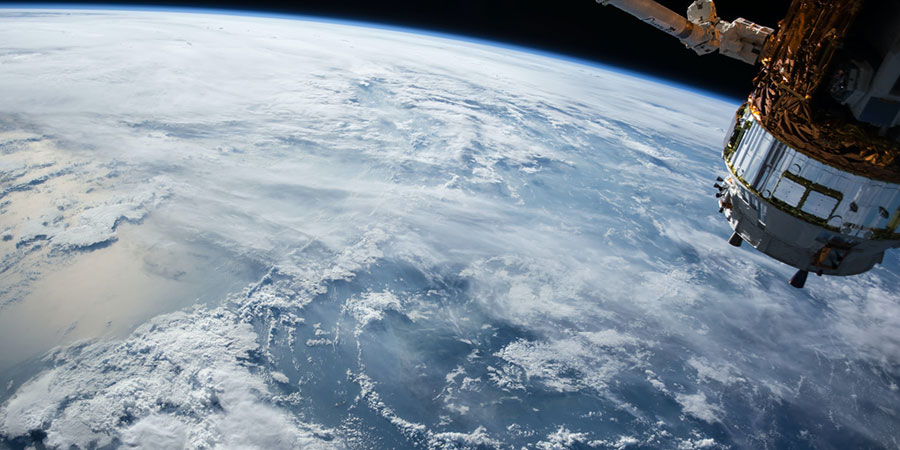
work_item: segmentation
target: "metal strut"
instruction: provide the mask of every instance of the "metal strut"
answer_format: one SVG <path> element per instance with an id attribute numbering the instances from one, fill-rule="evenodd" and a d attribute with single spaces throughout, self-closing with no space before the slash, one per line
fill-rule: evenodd
<path id="1" fill-rule="evenodd" d="M 595 0 L 603 6 L 611 5 L 636 17 L 649 25 L 677 38 L 689 48 L 702 55 L 717 51 L 722 54 L 755 65 L 766 39 L 774 32 L 772 28 L 761 26 L 742 18 L 729 22 L 718 18 L 713 0 L 696 0 L 689 7 L 685 18 L 653 0 Z"/>

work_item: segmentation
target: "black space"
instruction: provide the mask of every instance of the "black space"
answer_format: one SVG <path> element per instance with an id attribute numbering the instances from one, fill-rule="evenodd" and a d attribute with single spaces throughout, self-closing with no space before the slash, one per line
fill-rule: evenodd
<path id="1" fill-rule="evenodd" d="M 558 53 L 616 66 L 694 86 L 738 99 L 746 97 L 757 68 L 719 55 L 698 56 L 686 49 L 675 39 L 610 6 L 602 6 L 591 0 L 310 0 L 296 1 L 204 0 L 178 3 L 169 1 L 131 2 L 127 1 L 112 2 L 58 1 L 54 3 L 105 5 L 163 6 L 231 9 L 322 16 L 419 28 L 492 40 Z M 750 2 L 734 0 L 720 0 L 716 5 L 720 17 L 730 21 L 740 16 L 775 29 L 788 8 L 789 1 Z M 657 0 L 682 16 L 692 0 Z"/>

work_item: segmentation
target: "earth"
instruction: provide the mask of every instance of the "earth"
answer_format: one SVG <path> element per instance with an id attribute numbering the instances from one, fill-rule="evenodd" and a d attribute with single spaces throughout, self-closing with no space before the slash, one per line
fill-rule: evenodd
<path id="1" fill-rule="evenodd" d="M 282 17 L 156 11 L 44 10 L 1 9 L 0 19 L 0 447 L 10 449 L 211 448 L 516 448 L 537 449 L 900 448 L 900 257 L 893 251 L 872 271 L 852 278 L 815 277 L 800 291 L 785 282 L 793 270 L 751 249 L 728 246 L 729 226 L 716 210 L 714 179 L 725 173 L 720 144 L 739 102 L 630 72 L 498 44 L 373 25 Z"/>

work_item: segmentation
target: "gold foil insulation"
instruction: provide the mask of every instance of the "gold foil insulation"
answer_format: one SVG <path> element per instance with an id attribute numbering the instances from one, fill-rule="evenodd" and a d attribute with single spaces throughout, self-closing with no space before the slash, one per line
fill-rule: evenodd
<path id="1" fill-rule="evenodd" d="M 762 66 L 749 99 L 751 110 L 766 130 L 790 146 L 809 156 L 846 171 L 870 178 L 896 183 L 900 182 L 900 144 L 880 136 L 877 128 L 857 121 L 850 116 L 841 117 L 829 114 L 825 108 L 817 107 L 817 96 L 829 96 L 827 89 L 829 67 L 860 10 L 863 0 L 794 0 L 785 18 L 780 22 L 778 31 L 768 39 L 760 59 Z"/>

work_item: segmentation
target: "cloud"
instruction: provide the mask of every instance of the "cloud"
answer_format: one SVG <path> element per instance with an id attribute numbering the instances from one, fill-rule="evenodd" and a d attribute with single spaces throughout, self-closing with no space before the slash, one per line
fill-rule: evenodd
<path id="1" fill-rule="evenodd" d="M 645 364 L 641 348 L 644 344 L 640 340 L 613 330 L 605 330 L 597 332 L 588 332 L 568 337 L 550 338 L 546 341 L 535 342 L 520 339 L 505 346 L 493 355 L 525 372 L 526 380 L 531 379 L 559 392 L 568 392 L 586 389 L 601 393 L 607 393 L 609 384 L 614 377 L 631 366 Z M 518 384 L 498 375 L 502 372 L 495 371 L 496 381 L 502 386 L 514 386 Z M 505 369 L 506 374 L 515 373 L 515 370 Z"/>
<path id="2" fill-rule="evenodd" d="M 544 450 L 562 450 L 572 448 L 579 444 L 584 445 L 588 445 L 588 434 L 581 432 L 574 432 L 561 425 L 556 431 L 548 435 L 545 440 L 539 441 L 535 447 Z M 634 439 L 622 437 L 622 442 L 630 443 L 629 439 Z M 623 446 L 618 448 L 624 448 L 624 444 Z"/>
<path id="3" fill-rule="evenodd" d="M 52 356 L 53 367 L 21 387 L 0 410 L 0 434 L 12 438 L 26 436 L 33 430 L 41 430 L 47 434 L 46 443 L 51 448 L 88 448 L 113 444 L 137 448 L 294 448 L 299 447 L 324 448 L 339 445 L 330 433 L 300 422 L 290 413 L 273 405 L 270 391 L 253 360 L 259 347 L 253 329 L 225 309 L 208 310 L 200 308 L 189 312 L 179 312 L 160 316 L 143 325 L 122 342 L 87 343 L 58 349 Z"/>
<path id="4" fill-rule="evenodd" d="M 708 402 L 706 395 L 702 391 L 695 394 L 676 394 L 675 399 L 681 406 L 684 412 L 690 415 L 709 423 L 721 422 L 724 416 L 724 412 L 721 406 L 713 403 Z"/>
<path id="5" fill-rule="evenodd" d="M 391 291 L 384 292 L 367 292 L 362 294 L 358 297 L 352 297 L 346 301 L 344 308 L 344 312 L 348 314 L 357 322 L 356 331 L 357 334 L 361 333 L 363 328 L 369 323 L 381 320 L 386 310 L 393 310 L 397 311 L 401 310 L 401 302 Z"/>

